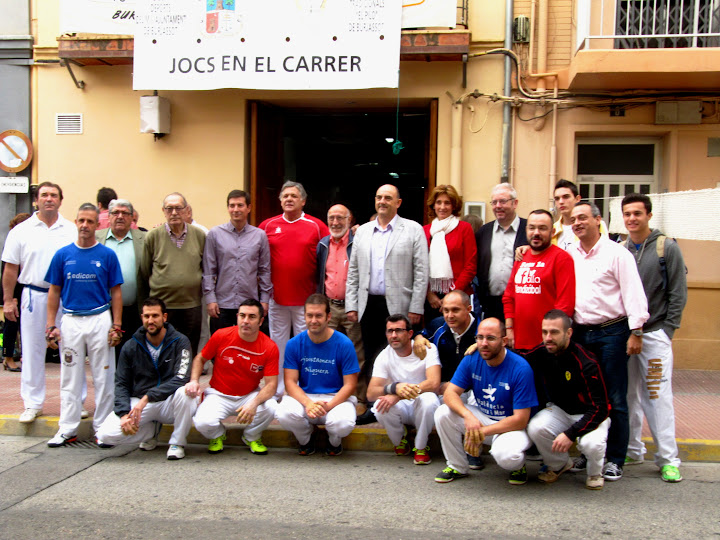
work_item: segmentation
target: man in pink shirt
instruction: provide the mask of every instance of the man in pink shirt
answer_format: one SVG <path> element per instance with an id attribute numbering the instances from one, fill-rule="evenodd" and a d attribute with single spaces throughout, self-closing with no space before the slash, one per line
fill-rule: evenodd
<path id="1" fill-rule="evenodd" d="M 627 399 L 628 381 L 628 359 L 630 354 L 638 354 L 642 349 L 643 324 L 649 318 L 647 301 L 634 258 L 624 247 L 600 235 L 601 216 L 597 206 L 582 201 L 576 205 L 571 214 L 572 228 L 579 241 L 568 249 L 574 260 L 576 277 L 576 288 L 574 337 L 576 341 L 594 353 L 598 359 L 606 382 L 611 409 L 611 425 L 608 437 L 606 456 L 607 462 L 603 469 L 603 477 L 610 482 L 621 479 L 629 438 L 629 423 Z M 583 457 L 576 459 L 574 470 L 584 469 Z"/>

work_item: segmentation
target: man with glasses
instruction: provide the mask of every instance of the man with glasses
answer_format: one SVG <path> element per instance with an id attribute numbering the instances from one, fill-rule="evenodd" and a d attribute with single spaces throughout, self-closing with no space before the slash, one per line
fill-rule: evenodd
<path id="1" fill-rule="evenodd" d="M 205 234 L 199 228 L 187 225 L 184 220 L 187 202 L 181 193 L 171 193 L 164 200 L 162 209 L 166 217 L 166 223 L 150 231 L 145 237 L 145 250 L 141 268 L 142 274 L 148 281 L 151 296 L 157 297 L 164 301 L 167 307 L 168 321 L 181 333 L 187 336 L 191 343 L 193 356 L 197 354 L 202 322 L 202 259 L 205 242 Z"/>
<path id="2" fill-rule="evenodd" d="M 434 345 L 429 345 L 423 360 L 413 353 L 413 333 L 409 319 L 404 315 L 397 314 L 389 316 L 386 320 L 386 335 L 388 346 L 382 350 L 376 359 L 367 393 L 369 400 L 374 401 L 373 412 L 386 431 L 395 448 L 395 455 L 406 456 L 412 451 L 414 455 L 414 465 L 426 465 L 431 463 L 430 449 L 427 443 L 434 424 L 434 414 L 440 403 L 437 393 L 441 382 L 441 367 L 437 349 Z M 413 449 L 408 445 L 406 424 L 416 426 L 416 432 Z"/>
<path id="3" fill-rule="evenodd" d="M 113 250 L 117 256 L 120 263 L 123 279 L 121 287 L 123 301 L 122 324 L 122 334 L 120 344 L 115 347 L 115 356 L 118 361 L 122 346 L 131 339 L 134 333 L 142 323 L 140 317 L 140 307 L 147 294 L 147 285 L 140 273 L 140 269 L 144 248 L 146 233 L 136 229 L 131 229 L 134 209 L 130 201 L 123 199 L 114 199 L 109 204 L 109 223 L 110 227 L 96 231 L 95 235 L 98 242 Z"/>
<path id="4" fill-rule="evenodd" d="M 518 203 L 516 190 L 509 183 L 500 183 L 493 188 L 491 196 L 491 207 L 496 219 L 484 225 L 476 234 L 478 261 L 477 270 L 478 284 L 478 297 L 483 310 L 483 318 L 494 317 L 504 322 L 502 297 L 510 277 L 514 261 L 515 248 L 528 244 L 526 233 L 526 220 L 517 216 L 516 212 Z"/>
<path id="5" fill-rule="evenodd" d="M 538 405 L 532 369 L 522 357 L 506 349 L 507 338 L 504 323 L 495 318 L 488 318 L 479 323 L 476 338 L 477 350 L 463 359 L 443 394 L 444 402 L 435 412 L 435 424 L 448 465 L 435 478 L 435 482 L 444 483 L 468 476 L 469 464 L 467 454 L 479 457 L 483 442 L 491 446 L 490 453 L 501 468 L 510 471 L 509 484 L 517 485 L 526 484 L 525 451 L 532 445 L 525 429 L 529 421 L 531 408 Z M 477 405 L 465 404 L 460 396 L 469 389 L 473 390 Z"/>

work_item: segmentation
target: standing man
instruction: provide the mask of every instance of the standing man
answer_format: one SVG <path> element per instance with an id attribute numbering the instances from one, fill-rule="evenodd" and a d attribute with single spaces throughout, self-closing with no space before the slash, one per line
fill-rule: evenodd
<path id="1" fill-rule="evenodd" d="M 516 211 L 518 203 L 516 190 L 509 183 L 500 183 L 493 188 L 491 196 L 491 207 L 496 220 L 486 223 L 476 234 L 478 261 L 478 297 L 483 310 L 483 318 L 494 317 L 504 322 L 502 297 L 512 272 L 515 248 L 527 244 L 526 229 L 526 220 L 517 216 Z"/>
<path id="2" fill-rule="evenodd" d="M 285 347 L 290 335 L 291 327 L 295 336 L 299 335 L 305 328 L 303 309 L 304 302 L 316 289 L 317 256 L 316 251 L 318 242 L 330 233 L 327 227 L 321 220 L 304 213 L 303 209 L 306 203 L 307 194 L 301 183 L 286 181 L 281 189 L 280 198 L 283 214 L 263 221 L 258 227 L 267 233 L 271 257 L 271 273 L 273 292 L 269 308 L 269 317 L 270 337 L 278 346 L 280 358 L 284 358 Z M 277 397 L 285 392 L 282 373 L 278 381 Z"/>
<path id="3" fill-rule="evenodd" d="M 198 405 L 198 399 L 186 395 L 184 385 L 189 379 L 191 363 L 191 347 L 188 339 L 167 323 L 167 313 L 163 300 L 151 297 L 142 303 L 142 326 L 135 332 L 132 340 L 123 348 L 118 362 L 115 380 L 115 410 L 105 419 L 97 433 L 98 446 L 104 448 L 119 444 L 139 444 L 142 450 L 153 450 L 157 443 L 157 433 L 161 424 L 173 424 L 174 428 L 170 437 L 167 460 L 178 460 L 185 457 L 184 448 L 192 423 L 192 417 Z"/>
<path id="4" fill-rule="evenodd" d="M 229 222 L 212 228 L 207 236 L 203 256 L 203 292 L 210 318 L 210 330 L 212 334 L 219 329 L 237 325 L 238 309 L 244 301 L 250 299 L 259 300 L 263 308 L 262 319 L 266 318 L 268 311 L 268 305 L 273 289 L 271 279 L 270 250 L 266 233 L 248 223 L 248 217 L 252 209 L 249 194 L 241 190 L 232 190 L 227 197 L 227 208 L 230 218 Z"/>
<path id="5" fill-rule="evenodd" d="M 630 357 L 628 373 L 629 382 L 628 405 L 630 420 L 630 437 L 625 465 L 642 463 L 646 450 L 641 438 L 643 412 L 658 450 L 654 461 L 661 471 L 661 479 L 667 482 L 678 482 L 683 479 L 679 469 L 680 462 L 675 435 L 675 421 L 672 388 L 672 372 L 673 362 L 672 339 L 675 330 L 679 328 L 683 309 L 687 300 L 686 270 L 682 254 L 676 242 L 664 236 L 659 230 L 650 228 L 649 222 L 652 217 L 652 204 L 648 195 L 630 194 L 623 198 L 622 207 L 625 226 L 629 233 L 629 238 L 625 245 L 635 258 L 648 302 L 649 317 L 643 326 L 643 349 Z"/>
<path id="6" fill-rule="evenodd" d="M 31 217 L 11 230 L 6 239 L 2 256 L 5 267 L 2 277 L 4 295 L 3 308 L 5 319 L 16 321 L 21 309 L 21 336 L 23 351 L 21 382 L 21 394 L 25 409 L 18 419 L 22 423 L 31 423 L 41 414 L 45 398 L 45 359 L 47 347 L 45 337 L 49 283 L 45 279 L 52 258 L 58 249 L 74 242 L 77 238 L 77 227 L 58 213 L 63 199 L 62 189 L 57 184 L 42 182 L 34 193 L 34 201 L 38 209 Z M 19 282 L 24 286 L 19 307 L 13 296 L 15 285 Z M 59 327 L 59 317 L 49 322 Z"/>
<path id="7" fill-rule="evenodd" d="M 202 259 L 205 242 L 205 233 L 197 227 L 189 226 L 184 220 L 187 203 L 183 195 L 179 193 L 171 193 L 163 200 L 163 211 L 166 217 L 166 223 L 150 231 L 145 238 L 145 249 L 142 265 L 142 273 L 149 282 L 150 295 L 159 298 L 164 301 L 167 307 L 168 320 L 176 329 L 190 340 L 194 355 L 196 354 L 200 338 L 202 322 Z"/>
<path id="8" fill-rule="evenodd" d="M 574 464 L 567 454 L 573 443 L 577 442 L 578 449 L 587 457 L 587 471 L 586 488 L 595 490 L 603 488 L 604 480 L 601 475 L 606 448 L 609 425 L 608 413 L 609 405 L 603 377 L 598 363 L 594 356 L 572 340 L 572 320 L 562 310 L 554 309 L 546 313 L 542 321 L 543 342 L 525 355 L 545 391 L 544 401 L 550 404 L 530 420 L 527 430 L 530 437 L 542 456 L 545 467 L 539 472 L 538 479 L 543 483 L 553 483 Z"/>
<path id="9" fill-rule="evenodd" d="M 209 440 L 208 452 L 212 454 L 222 452 L 226 435 L 222 420 L 235 412 L 239 423 L 248 424 L 241 438 L 253 454 L 264 455 L 268 452 L 260 436 L 273 420 L 277 403 L 273 397 L 276 393 L 278 374 L 278 348 L 260 329 L 264 318 L 264 307 L 256 300 L 251 298 L 242 302 L 236 317 L 237 325 L 221 329 L 214 333 L 201 353 L 194 360 L 191 379 L 184 389 L 189 396 L 194 397 L 200 394 L 200 378 L 204 364 L 211 359 L 216 359 L 209 387 L 205 389 L 203 401 L 194 418 L 195 428 Z M 264 379 L 264 385 L 261 390 L 259 383 Z"/>
<path id="10" fill-rule="evenodd" d="M 531 212 L 526 223 L 526 234 L 530 244 L 530 253 L 526 253 L 522 261 L 515 261 L 503 298 L 509 347 L 521 350 L 528 350 L 540 343 L 542 336 L 542 315 L 552 309 L 559 309 L 569 316 L 573 316 L 575 305 L 575 279 L 574 264 L 571 256 L 560 248 L 551 244 L 552 224 L 552 215 L 546 210 L 541 209 Z"/>
<path id="11" fill-rule="evenodd" d="M 47 345 L 55 349 L 60 340 L 61 372 L 61 403 L 57 434 L 48 442 L 48 447 L 60 447 L 77 440 L 77 432 L 81 419 L 83 382 L 85 378 L 85 360 L 87 356 L 92 373 L 95 392 L 95 410 L 93 425 L 96 432 L 113 408 L 115 357 L 111 348 L 119 344 L 121 333 L 122 301 L 121 286 L 123 282 L 119 261 L 114 252 L 96 241 L 95 235 L 99 210 L 89 202 L 80 206 L 76 220 L 78 235 L 77 242 L 61 248 L 53 257 L 45 279 L 50 285 L 47 306 L 47 320 L 55 322 L 62 298 L 62 321 L 61 330 L 49 323 L 46 329 Z"/>
<path id="12" fill-rule="evenodd" d="M 567 251 L 571 245 L 577 243 L 578 239 L 572 230 L 571 215 L 572 211 L 576 204 L 580 202 L 581 198 L 576 184 L 570 181 L 561 178 L 555 185 L 553 198 L 556 212 L 560 215 L 559 219 L 553 224 L 552 243 L 564 250 Z M 602 236 L 608 236 L 608 231 L 605 222 L 601 220 L 600 231 Z"/>
<path id="13" fill-rule="evenodd" d="M 145 233 L 136 229 L 131 229 L 132 219 L 134 209 L 130 201 L 123 199 L 113 199 L 109 204 L 109 228 L 96 231 L 95 235 L 98 242 L 113 250 L 118 258 L 122 272 L 123 280 L 121 287 L 123 302 L 122 322 L 123 326 L 120 344 L 115 347 L 115 356 L 118 361 L 123 345 L 130 340 L 135 332 L 142 324 L 140 316 L 140 306 L 147 294 L 147 285 L 140 272 L 142 258 L 144 251 Z"/>
<path id="14" fill-rule="evenodd" d="M 527 483 L 527 473 L 525 465 L 525 452 L 532 444 L 525 430 L 529 420 L 531 408 L 538 405 L 532 369 L 523 358 L 505 348 L 507 340 L 503 323 L 496 318 L 488 318 L 479 323 L 476 338 L 478 349 L 463 359 L 444 393 L 444 404 L 438 408 L 435 414 L 435 424 L 447 462 L 447 467 L 436 476 L 435 482 L 444 483 L 468 476 L 469 463 L 466 452 L 476 457 L 480 456 L 481 444 L 486 440 L 491 446 L 490 453 L 501 468 L 510 471 L 509 482 L 515 486 Z M 461 397 L 469 389 L 473 390 L 477 405 L 465 404 Z"/>
<path id="15" fill-rule="evenodd" d="M 576 284 L 575 321 L 574 334 L 577 341 L 595 355 L 600 363 L 612 408 L 610 414 L 611 424 L 608 439 L 606 455 L 607 461 L 603 469 L 603 477 L 610 482 L 621 478 L 628 445 L 629 425 L 627 401 L 628 383 L 628 355 L 641 353 L 643 343 L 643 325 L 648 320 L 647 301 L 634 259 L 626 248 L 601 236 L 600 231 L 601 218 L 599 209 L 590 203 L 580 202 L 572 210 L 573 231 L 580 241 L 569 249 L 575 263 Z M 582 456 L 576 460 L 574 470 L 584 469 L 585 460 Z"/>
<path id="16" fill-rule="evenodd" d="M 316 293 L 309 296 L 304 306 L 307 329 L 290 340 L 287 345 L 284 365 L 287 394 L 277 408 L 277 419 L 284 429 L 292 431 L 299 444 L 299 455 L 306 456 L 315 453 L 315 443 L 313 439 L 313 425 L 324 424 L 328 435 L 327 456 L 338 456 L 343 452 L 342 439 L 351 433 L 355 426 L 356 417 L 354 392 L 356 387 L 359 367 L 352 343 L 345 335 L 329 327 L 330 305 L 325 296 Z"/>
<path id="17" fill-rule="evenodd" d="M 361 377 L 369 381 L 375 357 L 386 346 L 384 321 L 391 314 L 405 314 L 413 326 L 419 326 L 423 313 L 428 281 L 428 248 L 424 231 L 418 223 L 400 217 L 397 213 L 402 201 L 398 189 L 390 184 L 379 187 L 375 197 L 376 219 L 359 227 L 356 233 L 348 272 L 345 308 L 349 321 L 361 323 L 365 357 L 365 363 Z M 375 421 L 370 412 L 362 423 Z"/>
<path id="18" fill-rule="evenodd" d="M 414 465 L 426 465 L 431 463 L 430 450 L 427 442 L 434 425 L 434 414 L 440 403 L 437 393 L 441 380 L 441 367 L 436 347 L 430 345 L 424 360 L 413 354 L 412 328 L 406 315 L 392 315 L 386 319 L 386 334 L 388 345 L 377 357 L 368 389 L 368 399 L 375 402 L 373 409 L 378 421 L 385 428 L 398 456 L 408 455 L 411 451 L 408 442 L 406 425 L 416 426 L 416 434 L 412 451 L 414 455 Z"/>
<path id="19" fill-rule="evenodd" d="M 331 315 L 329 326 L 346 334 L 353 342 L 361 371 L 364 364 L 364 355 L 362 335 L 360 325 L 357 321 L 350 321 L 345 310 L 346 287 L 349 262 L 352 251 L 354 235 L 350 228 L 352 216 L 348 208 L 339 204 L 331 207 L 328 212 L 328 223 L 330 234 L 322 239 L 317 247 L 318 283 L 317 292 L 326 295 L 330 301 Z M 367 382 L 359 379 L 356 395 L 361 402 L 366 400 Z"/>

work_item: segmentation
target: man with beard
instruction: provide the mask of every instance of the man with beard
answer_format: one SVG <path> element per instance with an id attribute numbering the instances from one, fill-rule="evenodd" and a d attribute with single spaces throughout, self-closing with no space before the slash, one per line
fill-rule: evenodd
<path id="1" fill-rule="evenodd" d="M 141 450 L 153 450 L 157 444 L 156 435 L 161 424 L 174 424 L 166 457 L 170 460 L 183 459 L 187 435 L 192 425 L 192 417 L 197 407 L 198 399 L 187 396 L 183 387 L 190 378 L 191 346 L 187 337 L 177 331 L 167 321 L 167 310 L 163 301 L 155 296 L 144 301 L 142 309 L 142 326 L 135 333 L 132 339 L 122 349 L 116 370 L 114 411 L 105 419 L 97 433 L 98 445 L 103 448 L 119 444 L 140 444 Z"/>
<path id="2" fill-rule="evenodd" d="M 552 309 L 559 309 L 569 316 L 573 315 L 575 304 L 575 279 L 574 264 L 571 256 L 560 248 L 551 243 L 553 222 L 551 213 L 546 210 L 538 209 L 530 213 L 527 221 L 526 232 L 530 245 L 530 253 L 526 253 L 522 261 L 515 262 L 511 276 L 504 293 L 503 300 L 509 347 L 525 351 L 537 345 L 542 339 L 541 327 L 543 314 Z"/>

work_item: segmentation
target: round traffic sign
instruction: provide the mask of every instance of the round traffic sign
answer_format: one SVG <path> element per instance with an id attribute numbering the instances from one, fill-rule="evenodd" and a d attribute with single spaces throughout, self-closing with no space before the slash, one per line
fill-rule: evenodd
<path id="1" fill-rule="evenodd" d="M 0 168 L 5 171 L 13 173 L 24 170 L 29 164 L 32 159 L 33 151 L 32 144 L 28 137 L 22 132 L 15 130 L 6 130 L 0 134 Z"/>

